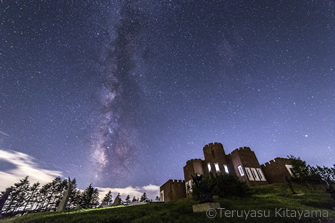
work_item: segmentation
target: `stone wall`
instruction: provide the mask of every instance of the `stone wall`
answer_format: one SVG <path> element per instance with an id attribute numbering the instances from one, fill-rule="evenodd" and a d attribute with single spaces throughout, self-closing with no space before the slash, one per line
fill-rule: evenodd
<path id="1" fill-rule="evenodd" d="M 174 180 L 170 179 L 164 184 L 160 187 L 161 196 L 162 196 L 162 190 L 164 199 L 161 197 L 161 201 L 168 202 L 176 200 L 183 198 L 187 197 L 186 196 L 185 181 L 179 180 Z"/>
<path id="2" fill-rule="evenodd" d="M 286 166 L 284 165 L 291 165 L 291 163 L 289 159 L 285 158 L 281 158 L 277 157 L 275 159 L 265 163 L 266 164 L 261 165 L 261 167 L 265 175 L 265 176 L 270 184 L 275 183 L 285 183 L 286 181 L 285 177 L 287 176 L 290 177 L 291 175 Z"/>
<path id="3" fill-rule="evenodd" d="M 248 180 L 245 174 L 242 177 L 238 169 L 238 166 L 241 166 L 243 169 L 243 166 L 238 153 L 237 152 L 233 152 L 227 155 L 227 159 L 229 166 L 232 171 L 232 173 L 235 173 L 240 179 L 240 180 L 244 181 L 248 181 Z"/>
<path id="4" fill-rule="evenodd" d="M 249 180 L 247 176 L 246 168 L 255 168 L 255 170 L 261 170 L 261 167 L 255 154 L 249 147 L 241 147 L 233 151 L 228 155 L 228 159 L 233 167 L 236 174 L 241 180 L 245 181 L 251 186 L 256 186 L 268 184 L 268 183 L 265 176 L 265 180 Z M 241 166 L 244 172 L 244 176 L 243 176 L 239 173 L 238 166 Z M 260 174 L 256 173 L 257 177 L 260 179 Z M 263 172 L 263 176 L 264 178 L 264 174 Z"/>

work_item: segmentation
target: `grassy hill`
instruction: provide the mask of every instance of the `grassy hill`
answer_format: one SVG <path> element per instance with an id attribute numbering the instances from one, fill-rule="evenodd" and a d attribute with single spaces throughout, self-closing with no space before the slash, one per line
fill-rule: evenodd
<path id="1" fill-rule="evenodd" d="M 220 198 L 218 201 L 223 209 L 216 211 L 216 217 L 212 218 L 207 217 L 206 212 L 200 213 L 193 213 L 192 209 L 192 205 L 199 203 L 189 198 L 167 203 L 152 203 L 144 205 L 134 206 L 125 206 L 95 209 L 75 211 L 53 212 L 29 214 L 19 217 L 8 219 L 4 219 L 0 222 L 68 222 L 149 222 L 269 222 L 273 223 L 278 222 L 335 222 L 335 212 L 332 208 L 333 201 L 328 193 L 325 193 L 325 189 L 321 186 L 312 187 L 308 186 L 293 185 L 295 190 L 301 195 L 292 195 L 290 190 L 287 184 L 276 184 L 253 188 L 253 195 L 245 198 L 236 197 L 228 198 Z M 215 215 L 214 211 L 207 214 Z M 248 216 L 245 215 L 249 212 Z"/>

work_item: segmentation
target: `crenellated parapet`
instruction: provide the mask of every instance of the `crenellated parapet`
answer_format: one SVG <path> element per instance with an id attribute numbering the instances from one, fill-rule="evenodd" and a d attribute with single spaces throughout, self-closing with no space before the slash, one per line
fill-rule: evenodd
<path id="1" fill-rule="evenodd" d="M 185 182 L 185 180 L 173 180 L 172 184 L 184 184 Z"/>
<path id="2" fill-rule="evenodd" d="M 185 180 L 179 180 L 173 179 L 175 180 L 169 179 L 166 183 L 161 186 L 161 187 L 165 187 L 165 185 L 171 185 L 176 186 L 180 185 L 184 186 L 185 184 Z"/>
<path id="3" fill-rule="evenodd" d="M 250 147 L 240 147 L 234 150 L 243 151 L 251 151 Z"/>
<path id="4" fill-rule="evenodd" d="M 253 156 L 255 156 L 254 152 L 249 148 L 251 147 L 240 147 L 238 148 L 237 148 L 234 150 L 229 154 L 226 156 L 230 156 L 233 155 L 233 156 L 237 154 L 243 154 L 247 155 L 249 154 Z"/>
<path id="5" fill-rule="evenodd" d="M 278 157 L 273 160 L 269 160 L 271 161 L 265 163 L 260 166 L 264 167 L 268 167 L 272 165 L 289 165 L 291 163 L 290 160 L 291 159 Z"/>
<path id="6" fill-rule="evenodd" d="M 219 147 L 223 147 L 221 143 L 215 142 L 214 143 L 210 143 L 204 146 L 204 150 L 206 148 Z"/>
<path id="7" fill-rule="evenodd" d="M 186 163 L 186 165 L 190 165 L 195 162 L 201 162 L 204 160 L 200 159 L 190 159 L 192 160 L 188 160 Z"/>
<path id="8" fill-rule="evenodd" d="M 215 153 L 221 153 L 225 154 L 224 149 L 222 144 L 220 143 L 214 142 L 216 143 L 210 143 L 204 146 L 203 148 L 204 156 L 205 156 L 205 160 L 206 160 L 206 156 L 208 156 L 213 150 L 217 152 Z"/>

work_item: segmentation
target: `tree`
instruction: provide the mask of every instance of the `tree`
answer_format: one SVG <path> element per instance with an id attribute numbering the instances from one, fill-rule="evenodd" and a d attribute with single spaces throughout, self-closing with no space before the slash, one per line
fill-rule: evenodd
<path id="1" fill-rule="evenodd" d="M 10 195 L 11 198 L 7 200 L 8 202 L 6 206 L 5 211 L 6 213 L 12 216 L 15 215 L 15 211 L 19 209 L 21 206 L 25 205 L 25 201 L 26 195 L 29 189 L 29 182 L 28 177 L 27 175 L 24 179 L 20 180 L 20 182 L 19 183 L 15 183 L 14 186 L 13 190 Z"/>
<path id="2" fill-rule="evenodd" d="M 66 191 L 68 187 L 68 182 L 65 178 L 58 186 L 57 191 L 55 196 L 53 209 L 54 210 L 56 211 Z"/>
<path id="3" fill-rule="evenodd" d="M 211 174 L 207 176 L 203 176 L 201 180 L 200 185 L 208 185 L 208 189 L 209 188 L 213 185 L 210 192 L 212 196 L 216 195 L 220 197 L 224 197 L 239 196 L 241 197 L 246 196 L 250 194 L 250 189 L 246 182 L 240 181 L 238 177 L 236 175 L 228 174 L 215 174 L 215 175 L 211 173 Z M 193 181 L 192 188 L 192 193 L 193 197 L 198 198 L 199 198 L 199 190 L 196 184 Z M 213 184 L 214 180 L 216 182 L 214 186 Z"/>
<path id="4" fill-rule="evenodd" d="M 36 201 L 37 194 L 39 190 L 40 183 L 38 182 L 36 183 L 34 183 L 33 186 L 30 187 L 29 190 L 25 206 L 24 205 L 23 212 L 24 212 L 29 204 L 30 204 L 30 206 L 31 210 L 34 205 L 35 205 Z"/>
<path id="5" fill-rule="evenodd" d="M 66 180 L 64 185 L 64 181 L 62 181 L 60 177 L 56 177 L 51 183 L 48 183 L 44 189 L 47 190 L 43 192 L 47 195 L 48 202 L 45 204 L 44 211 L 56 210 L 57 208 L 57 203 L 58 203 L 64 189 L 66 185 Z"/>
<path id="6" fill-rule="evenodd" d="M 95 188 L 90 184 L 88 188 L 82 193 L 81 197 L 81 201 L 80 203 L 83 208 L 92 208 L 98 205 L 99 203 L 99 194 L 97 189 Z"/>
<path id="7" fill-rule="evenodd" d="M 29 181 L 27 176 L 18 183 L 15 183 L 13 189 L 8 198 L 3 208 L 3 212 L 4 216 L 8 216 L 21 215 L 28 212 L 48 211 L 56 209 L 58 204 L 64 193 L 67 188 L 67 180 L 61 180 L 60 177 L 56 177 L 53 181 L 44 185 L 40 189 L 40 183 L 38 182 L 30 186 Z M 79 190 L 76 190 L 74 185 L 74 190 L 73 192 L 75 195 L 80 194 Z M 75 185 L 75 178 L 72 183 Z"/>
<path id="8" fill-rule="evenodd" d="M 40 204 L 37 209 L 39 211 L 47 211 L 48 205 L 52 197 L 51 190 L 51 182 L 42 186 L 42 188 L 40 190 L 40 200 L 39 204 Z"/>
<path id="9" fill-rule="evenodd" d="M 132 200 L 132 202 L 137 202 L 137 200 L 135 196 L 134 196 Z"/>
<path id="10" fill-rule="evenodd" d="M 103 199 L 102 202 L 108 205 L 111 205 L 112 203 L 112 195 L 111 191 L 108 191 L 108 192 Z"/>
<path id="11" fill-rule="evenodd" d="M 306 162 L 301 160 L 300 157 L 297 158 L 292 155 L 287 157 L 290 159 L 292 167 L 291 169 L 292 175 L 293 173 L 293 178 L 298 179 L 305 179 L 309 177 L 310 176 L 310 172 L 309 170 L 310 166 L 306 164 Z"/>
<path id="12" fill-rule="evenodd" d="M 67 206 L 67 209 L 73 209 L 79 204 L 80 198 L 80 191 L 76 188 L 77 186 L 75 177 L 72 181 L 72 189 Z"/>
<path id="13" fill-rule="evenodd" d="M 146 193 L 144 192 L 140 199 L 140 202 L 146 202 L 148 199 Z"/>
<path id="14" fill-rule="evenodd" d="M 320 176 L 321 179 L 325 180 L 329 177 L 330 180 L 333 181 L 335 180 L 335 163 L 332 168 L 327 167 L 323 166 L 323 167 L 318 166 L 314 167 L 310 167 L 311 176 L 312 175 L 316 175 Z"/>
<path id="15" fill-rule="evenodd" d="M 73 194 L 71 194 L 70 199 L 71 201 L 70 206 L 71 204 L 70 209 L 74 209 L 80 207 L 81 207 L 82 195 L 81 191 L 79 190 L 75 190 Z"/>
<path id="16" fill-rule="evenodd" d="M 291 170 L 293 176 L 292 177 L 293 181 L 300 182 L 305 182 L 309 187 L 309 183 L 315 184 L 324 183 L 328 177 L 330 181 L 334 181 L 335 179 L 335 163 L 332 168 L 326 167 L 325 166 L 321 167 L 317 165 L 316 167 L 311 166 L 306 164 L 306 162 L 300 159 L 300 157 L 297 158 L 292 155 L 291 155 L 287 157 L 290 159 L 292 167 Z"/>
<path id="17" fill-rule="evenodd" d="M 120 204 L 123 204 L 123 201 L 121 197 L 120 198 L 120 194 L 119 192 L 117 196 L 120 202 Z"/>
<path id="18" fill-rule="evenodd" d="M 2 216 L 2 210 L 9 196 L 13 189 L 13 187 L 8 187 L 10 188 L 6 188 L 6 191 L 1 192 L 0 203 L 0 219 Z"/>
<path id="19" fill-rule="evenodd" d="M 125 203 L 130 203 L 130 196 L 128 194 L 125 201 L 127 202 Z"/>

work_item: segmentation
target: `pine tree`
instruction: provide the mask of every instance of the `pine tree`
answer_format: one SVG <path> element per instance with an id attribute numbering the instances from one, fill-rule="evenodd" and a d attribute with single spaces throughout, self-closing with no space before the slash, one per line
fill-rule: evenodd
<path id="1" fill-rule="evenodd" d="M 23 213 L 24 212 L 29 204 L 30 204 L 30 206 L 31 210 L 34 205 L 35 205 L 37 194 L 39 190 L 40 183 L 38 182 L 36 183 L 34 183 L 29 189 L 29 193 L 26 199 L 26 203 L 23 209 Z"/>
<path id="2" fill-rule="evenodd" d="M 71 205 L 71 208 L 83 207 L 81 206 L 82 202 L 82 192 L 79 190 L 75 190 L 73 195 L 70 196 L 73 196 L 73 199 L 71 203 L 72 207 Z"/>
<path id="3" fill-rule="evenodd" d="M 48 201 L 44 209 L 46 211 L 52 210 L 56 210 L 57 208 L 56 203 L 57 205 L 57 200 L 59 200 L 64 187 L 64 184 L 60 177 L 56 177 L 46 188 L 47 188 L 47 195 Z"/>
<path id="4" fill-rule="evenodd" d="M 40 190 L 40 195 L 39 204 L 38 208 L 35 209 L 38 211 L 47 211 L 47 208 L 50 201 L 52 197 L 52 194 L 50 193 L 51 189 L 51 182 L 42 186 L 42 188 Z"/>
<path id="5" fill-rule="evenodd" d="M 125 201 L 127 202 L 125 203 L 130 203 L 130 196 L 128 194 Z"/>
<path id="6" fill-rule="evenodd" d="M 144 192 L 142 196 L 141 197 L 140 202 L 146 202 L 147 200 L 147 196 L 145 192 Z"/>
<path id="7" fill-rule="evenodd" d="M 10 213 L 13 215 L 15 215 L 15 211 L 19 209 L 20 207 L 25 205 L 25 201 L 26 195 L 29 189 L 29 183 L 28 176 L 27 176 L 23 179 L 19 181 L 21 182 L 13 184 L 15 185 L 15 186 L 11 194 L 11 199 L 10 199 L 6 208 L 6 213 Z"/>
<path id="8" fill-rule="evenodd" d="M 120 202 L 120 204 L 123 204 L 123 201 L 121 197 L 120 198 L 120 194 L 119 192 L 117 196 Z"/>
<path id="9" fill-rule="evenodd" d="M 111 191 L 108 191 L 108 192 L 103 199 L 102 202 L 106 204 L 107 205 L 111 205 L 112 203 L 112 195 Z"/>
<path id="10" fill-rule="evenodd" d="M 79 202 L 79 195 L 77 195 L 81 192 L 76 188 L 77 186 L 75 177 L 71 182 L 72 182 L 72 188 L 68 203 L 67 202 L 67 207 L 65 208 L 70 209 L 72 209 L 76 207 Z M 65 191 L 66 190 L 68 185 L 66 185 Z"/>
<path id="11" fill-rule="evenodd" d="M 38 182 L 34 184 L 30 187 L 29 184 L 28 176 L 16 183 L 14 187 L 3 208 L 3 214 L 6 214 L 7 216 L 11 216 L 28 212 L 34 212 L 55 210 L 61 199 L 64 194 L 64 192 L 67 188 L 67 180 L 62 181 L 59 176 L 51 182 L 44 185 L 40 189 L 40 183 Z M 72 198 L 77 198 L 76 194 L 80 194 L 80 191 L 76 189 L 76 184 L 75 179 L 72 181 L 74 186 L 73 191 Z M 94 199 L 97 200 L 98 199 L 96 195 L 93 195 Z M 72 209 L 76 205 L 72 204 Z M 72 199 L 73 202 L 78 200 Z"/>
<path id="12" fill-rule="evenodd" d="M 97 189 L 95 188 L 90 184 L 89 186 L 82 194 L 81 206 L 84 208 L 92 208 L 98 205 L 99 203 L 99 194 Z"/>

